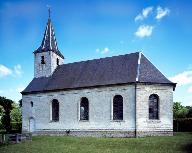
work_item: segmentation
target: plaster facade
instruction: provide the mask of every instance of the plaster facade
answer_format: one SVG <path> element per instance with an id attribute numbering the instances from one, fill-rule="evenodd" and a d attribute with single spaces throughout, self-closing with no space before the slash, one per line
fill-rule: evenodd
<path id="1" fill-rule="evenodd" d="M 59 56 L 53 52 L 52 51 L 48 51 L 46 52 L 36 53 L 35 52 L 34 57 L 35 55 L 34 60 L 35 58 L 34 63 L 34 68 L 35 66 L 34 72 L 34 76 L 35 78 L 42 77 L 48 77 L 52 75 L 57 66 L 57 57 L 59 60 L 59 65 L 62 65 L 64 63 L 64 59 L 63 59 Z M 44 56 L 44 58 L 45 64 L 41 64 L 41 57 Z"/>
<path id="2" fill-rule="evenodd" d="M 120 85 L 118 86 L 104 87 L 84 89 L 65 91 L 42 93 L 35 94 L 23 95 L 22 117 L 23 123 L 22 128 L 23 132 L 30 132 L 31 127 L 30 120 L 33 119 L 34 121 L 34 134 L 65 135 L 85 136 L 110 137 L 129 137 L 153 135 L 172 135 L 173 131 L 172 96 L 172 87 L 168 86 L 158 85 L 137 85 L 135 93 L 135 85 Z M 159 97 L 159 120 L 148 120 L 148 109 L 149 95 L 156 93 Z M 113 121 L 113 97 L 116 95 L 121 95 L 123 98 L 123 121 Z M 89 102 L 89 121 L 80 121 L 80 101 L 82 97 L 88 98 Z M 57 99 L 59 102 L 59 121 L 55 122 L 51 121 L 51 103 L 53 99 Z M 33 107 L 31 107 L 31 102 L 33 102 Z M 135 103 L 135 97 L 137 102 Z"/>

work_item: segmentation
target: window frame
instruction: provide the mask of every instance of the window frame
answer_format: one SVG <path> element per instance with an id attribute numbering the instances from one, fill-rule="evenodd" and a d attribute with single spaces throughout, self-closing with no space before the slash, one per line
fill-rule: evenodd
<path id="1" fill-rule="evenodd" d="M 151 94 L 148 98 L 148 118 L 150 121 L 153 120 L 160 120 L 160 99 L 158 95 L 159 94 Z M 155 96 L 157 99 L 157 105 L 156 103 L 157 107 L 156 109 L 157 109 L 156 113 L 158 113 L 156 115 L 158 116 L 156 117 L 155 118 L 153 114 L 153 117 L 150 117 L 150 111 L 151 107 L 150 106 L 150 101 L 151 103 L 150 98 L 151 96 Z M 155 113 L 155 112 L 151 112 L 154 113 Z M 154 100 L 153 101 L 154 103 Z M 153 109 L 154 111 L 154 108 Z"/>
<path id="2" fill-rule="evenodd" d="M 86 97 L 81 97 L 79 104 L 78 108 L 79 106 L 79 121 L 81 121 L 85 122 L 90 120 L 90 114 L 89 116 L 90 112 L 90 108 L 89 99 Z M 82 119 L 81 114 L 81 106 L 83 105 L 81 105 L 83 101 L 83 99 L 86 99 L 87 101 L 86 100 L 87 104 L 87 119 Z"/>
<path id="3" fill-rule="evenodd" d="M 121 94 L 117 94 L 113 96 L 111 104 L 111 111 L 112 109 L 111 114 L 111 120 L 114 121 L 120 122 L 124 121 L 124 99 L 122 95 Z M 116 96 L 120 96 L 122 99 L 121 103 L 122 101 L 122 111 L 121 109 L 122 113 L 121 111 L 122 115 L 122 118 L 119 118 L 115 119 L 114 116 L 114 99 Z"/>
<path id="4" fill-rule="evenodd" d="M 58 100 L 59 99 L 52 99 L 50 103 L 50 121 L 53 122 L 59 122 L 60 118 L 60 104 Z M 53 117 L 53 103 L 59 103 L 58 104 L 58 115 L 57 113 L 58 116 L 55 120 Z M 54 101 L 55 101 L 56 102 L 54 102 Z"/>

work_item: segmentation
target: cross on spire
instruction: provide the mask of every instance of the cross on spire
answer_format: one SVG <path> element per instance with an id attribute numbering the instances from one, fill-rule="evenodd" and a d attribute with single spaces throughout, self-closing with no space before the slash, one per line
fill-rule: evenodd
<path id="1" fill-rule="evenodd" d="M 50 6 L 47 5 L 48 9 L 48 20 L 44 35 L 41 45 L 34 53 L 43 52 L 51 51 L 54 52 L 62 58 L 64 58 L 60 51 L 59 50 L 57 45 L 57 41 L 56 40 L 54 31 L 53 26 L 51 22 L 50 16 L 51 12 Z"/>
<path id="2" fill-rule="evenodd" d="M 48 9 L 48 16 L 50 20 L 51 12 L 51 6 L 49 5 L 47 5 Z"/>
<path id="3" fill-rule="evenodd" d="M 51 11 L 50 6 L 48 9 L 49 17 L 50 19 Z"/>

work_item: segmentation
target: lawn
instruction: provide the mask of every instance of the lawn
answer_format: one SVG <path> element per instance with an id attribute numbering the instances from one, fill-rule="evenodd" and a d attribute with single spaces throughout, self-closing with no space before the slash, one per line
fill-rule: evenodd
<path id="1" fill-rule="evenodd" d="M 0 147 L 0 153 L 112 153 L 110 152 L 117 153 L 153 153 L 157 152 L 158 153 L 169 153 L 173 152 L 174 153 L 185 152 L 187 153 L 192 152 L 192 133 L 178 133 L 171 137 L 157 137 L 135 138 L 98 138 L 84 137 L 58 136 L 35 136 L 32 141 L 28 141 L 17 144 L 13 144 L 5 145 Z"/>

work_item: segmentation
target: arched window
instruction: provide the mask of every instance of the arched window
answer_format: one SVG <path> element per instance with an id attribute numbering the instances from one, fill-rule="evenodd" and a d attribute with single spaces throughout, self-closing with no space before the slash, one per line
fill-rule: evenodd
<path id="1" fill-rule="evenodd" d="M 59 121 L 59 103 L 57 99 L 53 99 L 52 104 L 52 121 Z"/>
<path id="2" fill-rule="evenodd" d="M 113 102 L 113 120 L 123 120 L 123 97 L 120 95 L 116 95 L 115 97 L 114 95 Z"/>
<path id="3" fill-rule="evenodd" d="M 159 119 L 159 107 L 158 109 L 159 105 L 158 102 L 159 104 L 159 99 L 158 95 L 154 94 L 153 94 L 149 96 L 149 119 Z"/>
<path id="4" fill-rule="evenodd" d="M 80 109 L 80 120 L 89 120 L 89 102 L 87 98 L 86 97 L 82 97 L 84 98 L 81 98 Z"/>
<path id="5" fill-rule="evenodd" d="M 31 103 L 31 107 L 33 107 L 33 102 L 31 100 L 30 105 Z"/>

